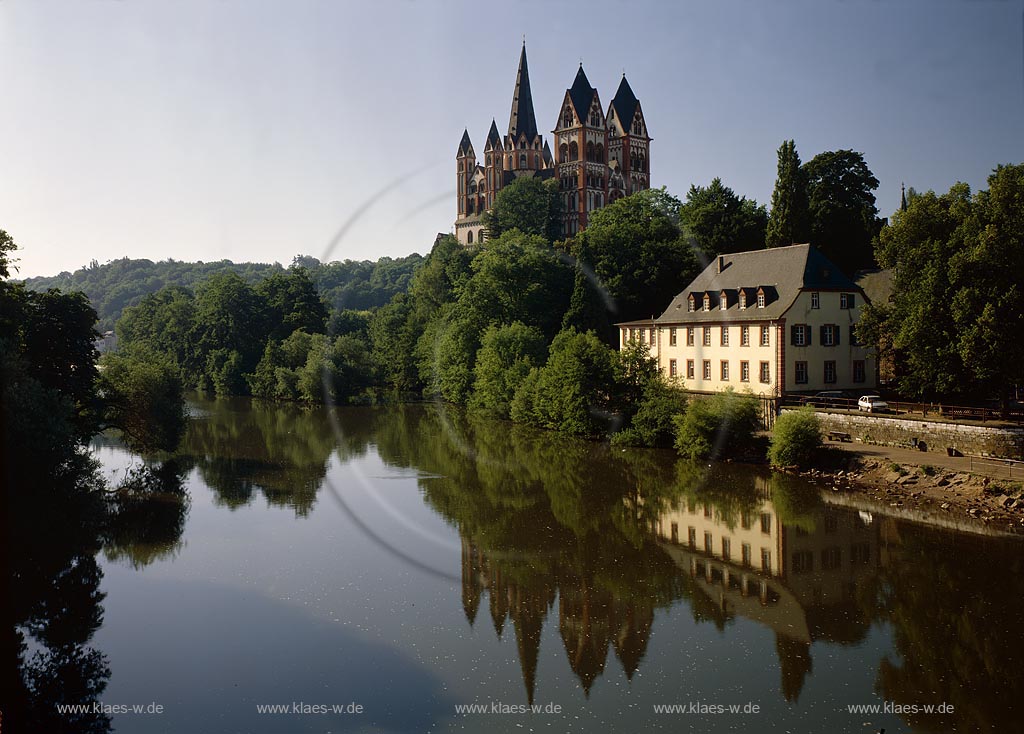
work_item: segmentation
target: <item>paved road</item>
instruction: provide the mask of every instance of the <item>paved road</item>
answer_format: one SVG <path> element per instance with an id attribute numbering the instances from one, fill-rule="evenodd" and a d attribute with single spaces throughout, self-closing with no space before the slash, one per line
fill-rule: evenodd
<path id="1" fill-rule="evenodd" d="M 943 452 L 923 452 L 911 449 L 865 444 L 858 442 L 837 442 L 825 441 L 827 445 L 856 453 L 866 458 L 902 464 L 930 465 L 942 470 L 952 472 L 966 472 L 1001 479 L 1010 479 L 1014 481 L 1024 481 L 1024 462 L 1018 462 L 1011 465 L 995 459 L 982 459 L 974 457 L 949 457 Z"/>

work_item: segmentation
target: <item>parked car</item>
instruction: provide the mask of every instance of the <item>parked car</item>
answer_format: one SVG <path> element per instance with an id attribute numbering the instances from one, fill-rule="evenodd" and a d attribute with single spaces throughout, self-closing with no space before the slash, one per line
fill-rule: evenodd
<path id="1" fill-rule="evenodd" d="M 858 403 L 858 410 L 874 413 L 883 413 L 889 411 L 889 407 L 886 401 L 877 395 L 866 395 L 859 398 Z"/>
<path id="2" fill-rule="evenodd" d="M 801 403 L 814 407 L 837 408 L 852 408 L 853 404 L 854 396 L 844 391 L 835 390 L 831 391 L 823 391 L 801 399 Z"/>

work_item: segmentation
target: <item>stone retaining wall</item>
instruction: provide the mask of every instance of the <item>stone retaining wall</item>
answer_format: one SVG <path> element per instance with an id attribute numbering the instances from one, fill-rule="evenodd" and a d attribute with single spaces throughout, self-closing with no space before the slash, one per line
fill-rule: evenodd
<path id="1" fill-rule="evenodd" d="M 928 451 L 946 452 L 947 447 L 952 447 L 964 454 L 1019 459 L 1024 458 L 1024 428 L 1001 428 L 898 418 L 879 415 L 817 411 L 824 432 L 834 430 L 849 433 L 854 439 L 866 443 L 911 448 L 915 447 L 915 441 L 925 443 Z"/>

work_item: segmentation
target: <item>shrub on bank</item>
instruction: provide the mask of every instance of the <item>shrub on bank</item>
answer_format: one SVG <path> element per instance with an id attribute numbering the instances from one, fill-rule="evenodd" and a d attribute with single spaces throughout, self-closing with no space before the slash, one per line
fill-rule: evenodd
<path id="1" fill-rule="evenodd" d="M 758 399 L 751 394 L 738 394 L 730 389 L 706 398 L 691 400 L 684 413 L 675 417 L 675 447 L 680 455 L 695 460 L 732 458 L 749 453 L 754 445 L 754 435 L 760 426 Z"/>
<path id="2" fill-rule="evenodd" d="M 813 409 L 807 408 L 802 410 L 783 413 L 777 418 L 771 439 L 769 451 L 769 460 L 772 465 L 782 467 L 795 466 L 803 468 L 812 463 L 822 444 L 822 439 L 820 422 Z"/>

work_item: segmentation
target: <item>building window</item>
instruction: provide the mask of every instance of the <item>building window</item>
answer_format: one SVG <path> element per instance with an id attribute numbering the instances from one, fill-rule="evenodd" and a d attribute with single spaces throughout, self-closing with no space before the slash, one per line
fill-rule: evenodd
<path id="1" fill-rule="evenodd" d="M 690 359 L 687 362 L 687 379 L 693 380 L 695 376 L 695 364 L 694 360 Z"/>
<path id="2" fill-rule="evenodd" d="M 831 570 L 838 569 L 841 564 L 841 548 L 837 546 L 833 547 L 827 548 L 822 551 L 822 568 L 826 570 Z"/>
<path id="3" fill-rule="evenodd" d="M 694 346 L 694 327 L 686 327 L 686 346 Z"/>
<path id="4" fill-rule="evenodd" d="M 800 347 L 807 346 L 808 342 L 807 336 L 808 336 L 809 329 L 808 325 L 802 324 L 797 324 L 793 326 L 793 336 L 792 341 L 794 346 Z"/>
<path id="5" fill-rule="evenodd" d="M 866 377 L 865 360 L 853 360 L 853 383 L 862 383 L 866 382 Z"/>
<path id="6" fill-rule="evenodd" d="M 816 309 L 820 308 L 820 296 L 819 292 L 813 292 L 810 294 L 811 306 L 812 309 Z"/>
<path id="7" fill-rule="evenodd" d="M 623 344 L 624 344 L 629 341 L 628 340 L 628 329 L 626 328 L 622 328 L 621 331 L 621 339 Z"/>
<path id="8" fill-rule="evenodd" d="M 687 303 L 687 310 L 692 313 L 695 309 L 695 300 L 692 294 L 688 296 Z"/>
<path id="9" fill-rule="evenodd" d="M 749 361 L 741 361 L 740 365 L 740 378 L 741 382 L 750 382 L 750 376 Z"/>
<path id="10" fill-rule="evenodd" d="M 710 309 L 710 298 L 708 294 L 705 294 L 703 298 L 703 311 L 708 312 Z"/>
<path id="11" fill-rule="evenodd" d="M 656 346 L 656 331 L 653 327 L 649 329 L 649 342 L 651 346 Z"/>
<path id="12" fill-rule="evenodd" d="M 708 532 L 704 532 L 704 547 L 706 552 L 710 554 L 713 553 L 713 538 L 712 533 Z"/>
<path id="13" fill-rule="evenodd" d="M 696 548 L 696 528 L 691 526 L 688 529 L 688 544 L 690 548 Z"/>
<path id="14" fill-rule="evenodd" d="M 722 291 L 720 294 L 720 301 L 719 305 L 721 310 L 727 310 L 728 306 L 728 300 L 726 292 Z"/>
<path id="15" fill-rule="evenodd" d="M 764 308 L 766 301 L 765 295 L 762 291 L 757 294 L 757 308 Z"/>
<path id="16" fill-rule="evenodd" d="M 762 513 L 760 517 L 761 533 L 771 535 L 771 527 L 772 515 L 769 513 Z"/>
<path id="17" fill-rule="evenodd" d="M 677 377 L 677 363 L 676 359 L 670 359 L 669 364 L 669 371 L 670 377 L 674 378 Z"/>
<path id="18" fill-rule="evenodd" d="M 725 560 L 730 560 L 731 556 L 731 538 L 723 537 L 721 541 L 722 557 Z"/>
<path id="19" fill-rule="evenodd" d="M 766 548 L 761 548 L 761 563 L 762 571 L 766 573 L 771 573 L 771 551 Z"/>
<path id="20" fill-rule="evenodd" d="M 669 342 L 670 346 L 676 346 L 677 342 L 677 329 L 673 326 L 669 331 Z"/>
<path id="21" fill-rule="evenodd" d="M 750 346 L 750 326 L 741 326 L 741 346 L 745 347 Z"/>
<path id="22" fill-rule="evenodd" d="M 828 324 L 821 326 L 822 334 L 822 346 L 834 346 L 838 344 L 837 334 L 838 330 L 837 325 Z"/>
<path id="23" fill-rule="evenodd" d="M 711 380 L 711 360 L 703 360 L 703 380 Z"/>
<path id="24" fill-rule="evenodd" d="M 729 381 L 729 362 L 725 360 L 720 362 L 721 381 Z"/>
<path id="25" fill-rule="evenodd" d="M 853 309 L 855 306 L 855 294 L 849 293 L 840 293 L 840 309 Z"/>
<path id="26" fill-rule="evenodd" d="M 751 564 L 751 547 L 749 543 L 743 543 L 741 547 L 742 559 L 742 565 L 749 567 Z"/>
<path id="27" fill-rule="evenodd" d="M 795 384 L 808 384 L 808 363 L 805 361 L 797 361 L 795 364 Z"/>
<path id="28" fill-rule="evenodd" d="M 747 300 L 745 291 L 740 290 L 739 295 L 739 299 L 738 301 L 740 309 L 746 309 L 747 305 Z"/>
<path id="29" fill-rule="evenodd" d="M 703 346 L 711 346 L 711 326 L 707 326 L 703 328 Z"/>
<path id="30" fill-rule="evenodd" d="M 760 382 L 766 384 L 770 383 L 770 367 L 769 362 L 765 361 L 760 361 Z"/>
<path id="31" fill-rule="evenodd" d="M 467 243 L 469 244 L 473 244 L 474 239 L 474 235 L 472 230 L 469 230 L 467 236 Z"/>
<path id="32" fill-rule="evenodd" d="M 851 545 L 851 563 L 857 565 L 869 564 L 871 556 L 870 545 L 865 542 L 863 543 L 856 543 Z"/>
<path id="33" fill-rule="evenodd" d="M 638 330 L 639 332 L 639 343 L 642 345 L 646 344 L 646 330 L 642 328 Z"/>
<path id="34" fill-rule="evenodd" d="M 721 333 L 720 342 L 721 346 L 729 346 L 729 326 L 721 326 Z"/>
<path id="35" fill-rule="evenodd" d="M 761 326 L 760 346 L 770 346 L 770 333 L 771 329 L 770 326 Z"/>
<path id="36" fill-rule="evenodd" d="M 808 550 L 794 552 L 792 556 L 792 571 L 795 573 L 803 573 L 813 571 L 813 560 L 814 556 L 812 551 Z"/>
<path id="37" fill-rule="evenodd" d="M 824 361 L 824 382 L 827 384 L 835 384 L 837 381 L 836 361 Z"/>

